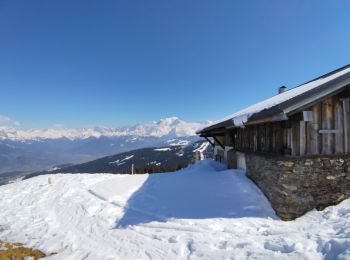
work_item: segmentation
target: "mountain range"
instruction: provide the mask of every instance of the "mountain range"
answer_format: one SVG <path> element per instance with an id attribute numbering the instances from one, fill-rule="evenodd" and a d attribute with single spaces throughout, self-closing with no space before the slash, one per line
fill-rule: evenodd
<path id="1" fill-rule="evenodd" d="M 121 153 L 137 149 L 150 147 L 176 146 L 198 141 L 200 139 L 194 134 L 197 130 L 205 126 L 211 122 L 187 122 L 176 117 L 171 117 L 148 123 L 125 127 L 114 128 L 102 127 L 93 127 L 78 129 L 67 129 L 63 128 L 45 129 L 35 129 L 25 130 L 14 127 L 4 126 L 0 127 L 0 178 L 4 175 L 8 176 L 15 175 L 24 175 L 32 172 L 46 170 L 55 167 L 68 164 L 77 164 L 87 162 L 102 157 Z"/>
<path id="2" fill-rule="evenodd" d="M 193 123 L 184 121 L 176 117 L 171 117 L 144 124 L 139 124 L 132 126 L 115 128 L 99 126 L 76 129 L 68 129 L 60 127 L 49 129 L 36 129 L 22 130 L 12 126 L 0 126 L 0 140 L 25 141 L 66 138 L 70 140 L 106 137 L 154 137 L 159 138 L 166 137 L 171 138 L 189 136 L 194 136 L 196 131 L 210 123 L 210 121 L 202 122 L 195 122 Z"/>

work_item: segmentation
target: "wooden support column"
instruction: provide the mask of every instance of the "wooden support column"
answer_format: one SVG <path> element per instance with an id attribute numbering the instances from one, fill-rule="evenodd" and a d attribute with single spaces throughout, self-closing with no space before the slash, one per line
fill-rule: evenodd
<path id="1" fill-rule="evenodd" d="M 283 135 L 283 128 L 281 127 L 281 123 L 278 123 L 276 126 L 275 131 L 276 129 L 275 136 L 275 145 L 274 152 L 278 153 L 282 153 L 283 148 L 284 144 Z"/>
<path id="2" fill-rule="evenodd" d="M 204 137 L 212 146 L 216 146 L 215 145 L 208 137 L 204 136 Z"/>
<path id="3" fill-rule="evenodd" d="M 257 147 L 256 151 L 262 152 L 260 151 L 262 151 L 262 147 L 261 132 L 261 125 L 257 125 L 256 127 L 256 131 Z"/>
<path id="4" fill-rule="evenodd" d="M 333 129 L 332 119 L 333 115 L 333 102 L 332 98 L 329 98 L 322 103 L 322 129 L 326 130 L 329 129 Z M 332 142 L 334 139 L 334 135 L 332 134 L 322 134 L 322 154 L 331 155 L 333 152 L 333 147 Z"/>
<path id="5" fill-rule="evenodd" d="M 345 121 L 344 117 L 343 108 L 343 104 L 338 100 L 336 100 L 334 106 L 334 128 L 339 132 L 335 133 L 335 154 L 344 154 L 345 145 L 344 138 L 344 121 Z"/>
<path id="6" fill-rule="evenodd" d="M 223 144 L 214 136 L 213 137 L 214 139 L 219 145 L 224 151 L 225 149 L 225 148 Z"/>
<path id="7" fill-rule="evenodd" d="M 270 125 L 269 123 L 265 123 L 265 152 L 270 152 L 270 131 L 271 133 Z"/>
<path id="8" fill-rule="evenodd" d="M 254 125 L 253 136 L 253 140 L 254 146 L 253 151 L 256 152 L 257 152 L 258 148 L 258 132 L 257 125 Z"/>
<path id="9" fill-rule="evenodd" d="M 319 154 L 320 152 L 320 136 L 318 130 L 320 129 L 321 123 L 321 104 L 319 103 L 317 104 L 316 104 L 311 108 L 312 112 L 312 122 L 307 122 L 307 154 L 314 155 Z"/>
<path id="10" fill-rule="evenodd" d="M 300 121 L 299 124 L 299 131 L 300 129 L 299 138 L 300 143 L 299 148 L 299 155 L 301 156 L 305 155 L 306 151 L 306 122 L 304 121 Z"/>
<path id="11" fill-rule="evenodd" d="M 291 154 L 292 156 L 296 156 L 300 155 L 300 122 L 298 121 L 294 121 L 292 122 L 291 135 Z"/>
<path id="12" fill-rule="evenodd" d="M 350 132 L 349 134 L 350 128 L 349 124 L 350 126 L 349 117 L 348 119 L 350 112 L 349 104 L 350 98 L 343 98 L 345 99 L 341 99 L 343 107 L 343 123 L 344 131 L 343 129 L 344 143 L 344 153 L 347 154 L 348 154 L 350 149 L 349 146 L 349 142 L 350 136 L 349 138 Z"/>

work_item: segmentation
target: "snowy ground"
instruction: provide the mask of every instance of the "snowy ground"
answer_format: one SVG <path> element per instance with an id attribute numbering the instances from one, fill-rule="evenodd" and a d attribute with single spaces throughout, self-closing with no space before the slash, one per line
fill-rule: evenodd
<path id="1" fill-rule="evenodd" d="M 283 222 L 277 218 L 266 199 L 251 181 L 240 171 L 226 170 L 220 165 L 211 161 L 204 161 L 179 172 L 153 175 L 123 176 L 105 174 L 87 175 L 51 175 L 52 184 L 48 185 L 48 176 L 43 176 L 0 187 L 0 225 L 5 230 L 0 232 L 0 240 L 20 242 L 48 253 L 58 252 L 47 259 L 215 259 L 350 259 L 350 199 L 335 207 L 331 207 L 322 212 L 313 211 L 295 221 Z"/>

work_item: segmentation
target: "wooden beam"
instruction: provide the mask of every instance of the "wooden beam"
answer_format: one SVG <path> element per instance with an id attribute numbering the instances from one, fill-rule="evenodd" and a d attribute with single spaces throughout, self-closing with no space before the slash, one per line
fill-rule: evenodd
<path id="1" fill-rule="evenodd" d="M 333 145 L 333 141 L 336 137 L 328 134 L 332 133 L 336 133 L 332 131 L 334 130 L 328 130 L 329 129 L 334 129 L 333 120 L 333 98 L 330 98 L 322 102 L 322 128 L 327 130 L 319 130 L 319 133 L 322 134 L 322 154 L 325 155 L 329 155 L 333 154 L 333 150 L 334 146 Z"/>
<path id="2" fill-rule="evenodd" d="M 348 111 L 347 110 L 349 106 L 349 98 L 345 99 L 341 99 L 343 107 L 343 114 L 344 122 L 343 120 L 344 129 L 343 134 L 344 132 L 344 153 L 347 154 L 348 152 L 348 114 L 347 116 Z"/>
<path id="3" fill-rule="evenodd" d="M 321 153 L 320 152 L 320 139 L 321 139 L 319 134 L 318 131 L 321 125 L 321 103 L 319 103 L 314 105 L 311 109 L 313 113 L 313 121 L 311 122 L 307 122 L 307 154 L 313 155 Z"/>
<path id="4" fill-rule="evenodd" d="M 214 136 L 213 135 L 214 140 L 219 144 L 222 149 L 225 149 L 224 145 Z"/>
<path id="5" fill-rule="evenodd" d="M 299 156 L 300 154 L 300 121 L 294 121 L 292 122 L 291 135 L 291 155 L 294 156 Z"/>
<path id="6" fill-rule="evenodd" d="M 344 154 L 344 129 L 343 122 L 344 124 L 343 113 L 342 102 L 341 102 L 338 100 L 335 101 L 334 110 L 334 128 L 339 130 L 338 133 L 335 134 L 335 154 Z"/>
<path id="7" fill-rule="evenodd" d="M 306 125 L 305 121 L 300 121 L 299 130 L 300 128 L 299 141 L 300 139 L 299 151 L 300 149 L 299 154 L 300 156 L 304 156 L 306 152 Z"/>
<path id="8" fill-rule="evenodd" d="M 212 146 L 216 146 L 215 145 L 208 137 L 204 136 L 204 137 Z"/>
<path id="9" fill-rule="evenodd" d="M 320 131 L 319 129 L 319 134 L 335 134 L 339 133 L 339 130 L 337 129 L 321 129 Z"/>

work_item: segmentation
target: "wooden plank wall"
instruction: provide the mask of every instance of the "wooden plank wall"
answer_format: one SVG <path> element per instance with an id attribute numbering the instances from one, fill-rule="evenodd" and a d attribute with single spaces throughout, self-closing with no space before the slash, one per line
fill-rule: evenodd
<path id="1" fill-rule="evenodd" d="M 312 112 L 312 121 L 304 121 L 301 113 L 287 121 L 262 124 L 233 129 L 229 131 L 223 141 L 225 146 L 231 146 L 238 150 L 242 151 L 284 154 L 296 156 L 311 155 L 318 155 L 322 154 L 327 155 L 350 153 L 350 101 L 348 97 L 350 96 L 350 90 L 346 91 L 314 105 L 304 110 Z"/>
<path id="2" fill-rule="evenodd" d="M 349 101 L 343 101 L 345 92 L 328 99 L 309 108 L 313 113 L 313 122 L 306 122 L 306 148 L 305 155 L 314 155 L 322 154 L 326 155 L 349 154 L 348 143 L 350 136 L 346 133 L 350 130 L 350 126 L 348 123 L 350 115 L 349 106 Z"/>
<path id="3" fill-rule="evenodd" d="M 268 153 L 283 153 L 284 143 L 287 139 L 286 135 L 288 131 L 283 125 L 283 122 L 279 122 L 275 123 L 269 123 L 250 126 L 243 128 L 238 128 L 233 130 L 228 133 L 232 138 L 226 137 L 224 146 L 231 146 L 238 150 L 243 151 L 263 152 Z"/>

